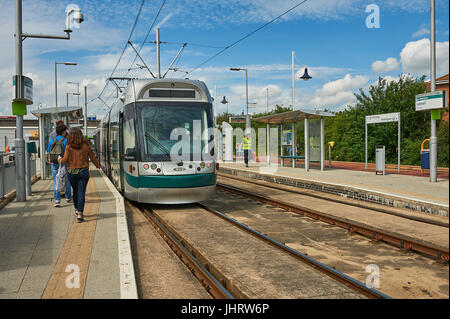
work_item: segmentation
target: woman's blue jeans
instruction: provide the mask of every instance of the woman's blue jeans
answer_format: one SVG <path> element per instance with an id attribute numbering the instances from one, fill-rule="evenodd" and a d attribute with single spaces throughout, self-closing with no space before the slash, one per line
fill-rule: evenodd
<path id="1" fill-rule="evenodd" d="M 72 186 L 73 192 L 73 201 L 75 209 L 81 214 L 83 214 L 85 202 L 85 196 L 86 190 L 90 175 L 89 170 L 85 170 L 77 174 L 72 174 L 68 173 L 68 178 Z"/>

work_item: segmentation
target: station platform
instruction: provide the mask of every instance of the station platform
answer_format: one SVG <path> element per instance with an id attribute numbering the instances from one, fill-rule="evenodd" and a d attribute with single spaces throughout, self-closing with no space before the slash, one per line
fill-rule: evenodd
<path id="1" fill-rule="evenodd" d="M 435 183 L 430 182 L 428 177 L 423 177 L 399 174 L 376 175 L 375 172 L 357 170 L 337 169 L 327 167 L 322 171 L 318 168 L 311 167 L 308 172 L 303 168 L 282 167 L 273 163 L 269 168 L 265 162 L 250 162 L 247 169 L 243 162 L 222 162 L 220 166 L 219 173 L 229 174 L 249 178 L 262 180 L 338 195 L 345 197 L 389 206 L 409 209 L 424 213 L 449 217 L 449 180 L 441 178 Z"/>
<path id="2" fill-rule="evenodd" d="M 39 299 L 98 299 L 133 299 L 138 298 L 123 198 L 102 172 L 91 166 L 90 177 L 86 193 L 85 218 L 84 223 L 77 223 L 74 206 L 63 198 L 61 200 L 61 207 L 54 207 L 52 180 L 39 180 L 32 187 L 32 196 L 28 196 L 26 202 L 12 201 L 0 210 L 0 298 Z"/>

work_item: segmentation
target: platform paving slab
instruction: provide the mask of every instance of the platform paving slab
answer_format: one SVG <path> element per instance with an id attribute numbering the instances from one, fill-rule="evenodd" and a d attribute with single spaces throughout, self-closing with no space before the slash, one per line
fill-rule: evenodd
<path id="1" fill-rule="evenodd" d="M 85 222 L 80 224 L 76 222 L 73 204 L 62 199 L 60 208 L 54 208 L 52 184 L 52 180 L 40 180 L 32 186 L 33 195 L 28 197 L 26 202 L 12 201 L 0 211 L 0 298 L 36 299 L 41 298 L 99 298 L 106 299 L 121 298 L 119 256 L 117 229 L 117 194 L 113 195 L 111 186 L 107 187 L 108 180 L 97 170 L 90 170 L 91 177 L 87 188 L 85 211 Z M 75 264 L 79 269 L 80 288 L 67 288 L 66 281 L 73 278 L 74 271 L 66 267 Z"/>

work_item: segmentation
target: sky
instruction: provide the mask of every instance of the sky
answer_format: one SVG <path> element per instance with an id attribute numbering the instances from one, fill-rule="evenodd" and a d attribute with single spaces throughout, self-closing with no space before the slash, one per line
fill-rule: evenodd
<path id="1" fill-rule="evenodd" d="M 381 77 L 391 81 L 403 74 L 430 76 L 429 60 L 430 52 L 430 0 L 308 0 L 272 23 L 266 24 L 302 1 L 294 0 L 166 0 L 156 20 L 157 14 L 165 0 L 152 1 L 146 0 L 131 36 L 131 41 L 154 74 L 156 67 L 155 28 L 160 27 L 161 50 L 161 73 L 165 72 L 183 44 L 188 43 L 174 65 L 179 71 L 169 71 L 166 78 L 190 78 L 204 81 L 215 98 L 215 113 L 231 112 L 240 114 L 245 111 L 246 101 L 245 72 L 229 71 L 230 67 L 248 69 L 249 113 L 257 113 L 272 109 L 276 104 L 292 107 L 292 51 L 295 51 L 295 109 L 340 111 L 355 103 L 354 93 L 358 93 L 360 88 L 366 90 Z M 77 66 L 58 65 L 58 106 L 66 106 L 66 92 L 75 93 L 78 86 L 67 82 L 80 82 L 80 105 L 84 103 L 84 86 L 88 86 L 88 116 L 102 117 L 108 109 L 97 97 L 103 91 L 101 98 L 110 106 L 117 94 L 111 82 L 104 87 L 125 47 L 140 7 L 143 0 L 23 0 L 23 33 L 64 35 L 66 7 L 74 4 L 82 10 L 85 20 L 78 28 L 74 28 L 70 40 L 57 40 L 28 38 L 23 41 L 23 73 L 34 81 L 33 105 L 28 106 L 28 114 L 25 118 L 35 118 L 30 112 L 42 102 L 42 107 L 55 107 L 54 62 L 77 62 Z M 0 0 L 0 22 L 0 115 L 11 115 L 12 77 L 15 73 L 14 0 Z M 436 0 L 436 34 L 437 78 L 449 72 L 449 0 Z M 148 70 L 138 68 L 133 49 L 128 45 L 113 75 L 144 78 L 149 76 Z M 312 78 L 308 82 L 300 79 L 306 66 Z M 69 95 L 69 106 L 78 105 L 77 96 Z M 252 34 L 214 57 L 219 52 L 252 32 Z M 229 104 L 221 104 L 224 95 Z"/>

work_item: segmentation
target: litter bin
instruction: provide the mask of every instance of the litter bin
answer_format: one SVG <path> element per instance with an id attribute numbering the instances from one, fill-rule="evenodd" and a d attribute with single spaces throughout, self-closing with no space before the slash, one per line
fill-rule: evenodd
<path id="1" fill-rule="evenodd" d="M 421 174 L 422 174 L 424 169 L 430 169 L 430 150 L 428 149 L 423 149 L 425 150 L 421 150 L 420 157 L 421 155 Z"/>
<path id="2" fill-rule="evenodd" d="M 423 170 L 426 169 L 430 169 L 430 149 L 424 149 L 424 147 L 425 143 L 430 141 L 430 139 L 426 139 L 422 142 L 421 147 L 420 153 L 421 161 L 421 175 L 423 175 Z"/>
<path id="3" fill-rule="evenodd" d="M 376 174 L 377 176 L 378 172 L 382 172 L 384 176 L 385 174 L 385 147 L 384 145 L 382 146 L 376 146 L 376 152 L 375 156 L 376 162 Z"/>

